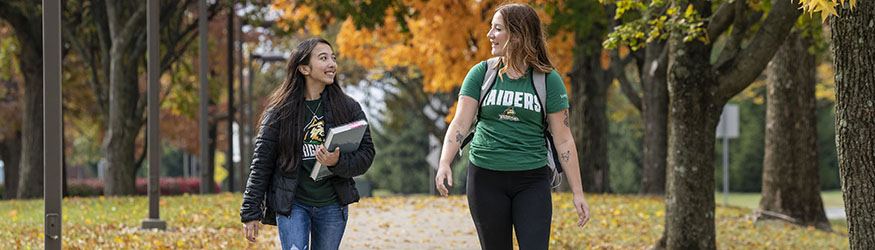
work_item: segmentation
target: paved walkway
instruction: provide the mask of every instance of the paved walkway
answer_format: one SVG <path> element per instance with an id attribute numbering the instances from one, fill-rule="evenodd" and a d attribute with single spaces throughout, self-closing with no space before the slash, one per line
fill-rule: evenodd
<path id="1" fill-rule="evenodd" d="M 479 242 L 473 222 L 470 217 L 466 200 L 464 196 L 456 196 L 447 198 L 431 197 L 424 197 L 420 199 L 407 199 L 391 197 L 385 198 L 366 198 L 357 203 L 350 206 L 349 221 L 340 248 L 342 249 L 479 249 Z M 279 238 L 273 234 L 273 239 L 279 247 Z"/>

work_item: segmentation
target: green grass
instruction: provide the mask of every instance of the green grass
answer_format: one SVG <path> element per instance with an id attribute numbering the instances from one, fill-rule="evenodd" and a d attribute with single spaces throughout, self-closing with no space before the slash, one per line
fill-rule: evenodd
<path id="1" fill-rule="evenodd" d="M 728 198 L 730 206 L 735 206 L 753 209 L 758 208 L 761 197 L 761 193 L 730 193 Z M 842 194 L 840 190 L 832 190 L 830 191 L 822 191 L 821 195 L 825 207 L 843 207 Z M 717 205 L 724 205 L 724 196 L 723 192 L 715 192 L 715 201 Z"/>
<path id="2" fill-rule="evenodd" d="M 761 193 L 730 193 L 728 198 L 730 206 L 740 207 L 750 209 L 752 210 L 758 208 L 761 197 Z M 842 193 L 840 190 L 831 190 L 829 191 L 822 191 L 821 194 L 822 200 L 825 207 L 844 207 Z M 847 232 L 847 219 L 831 219 L 830 222 L 834 228 L 839 228 Z M 718 206 L 722 206 L 724 203 L 724 196 L 722 192 L 717 192 L 715 195 L 715 201 Z"/>
<path id="3" fill-rule="evenodd" d="M 586 230 L 581 230 L 573 226 L 576 215 L 570 205 L 571 194 L 554 195 L 553 235 L 551 235 L 551 248 L 562 249 L 584 249 L 597 248 L 620 249 L 642 249 L 653 245 L 661 236 L 665 219 L 664 211 L 665 205 L 661 197 L 642 197 L 630 195 L 587 195 L 593 217 Z M 812 227 L 802 227 L 778 221 L 753 222 L 751 209 L 740 206 L 717 206 L 715 217 L 716 240 L 718 249 L 844 249 L 848 248 L 847 228 L 833 223 L 833 230 L 837 233 L 828 233 L 816 230 Z M 741 200 L 751 199 L 742 195 Z"/>
<path id="4" fill-rule="evenodd" d="M 824 204 L 825 207 L 844 207 L 843 197 L 842 194 L 841 190 L 832 190 L 830 191 L 822 191 L 821 194 Z"/>
<path id="5" fill-rule="evenodd" d="M 150 231 L 137 229 L 147 213 L 147 197 L 93 198 L 69 198 L 64 200 L 64 249 L 145 249 L 149 248 L 170 249 L 272 249 L 277 246 L 270 239 L 277 236 L 274 227 L 264 227 L 258 243 L 249 243 L 242 239 L 242 228 L 238 214 L 242 195 L 225 193 L 216 195 L 192 195 L 161 197 L 161 218 L 168 222 L 168 231 Z M 585 228 L 576 228 L 576 213 L 571 204 L 571 195 L 566 193 L 553 194 L 553 218 L 551 238 L 551 249 L 640 249 L 652 245 L 662 233 L 665 216 L 663 198 L 626 195 L 588 195 L 587 199 L 591 207 L 592 219 Z M 715 216 L 717 247 L 723 249 L 775 248 L 780 249 L 847 249 L 848 243 L 846 227 L 834 224 L 834 234 L 774 221 L 753 224 L 750 209 L 740 206 L 724 207 L 718 205 Z M 43 243 L 43 202 L 39 200 L 0 201 L 0 216 L 6 216 L 0 223 L 0 249 L 40 249 Z M 423 196 L 404 196 L 396 199 L 408 199 L 414 202 L 427 198 Z M 376 203 L 365 198 L 357 207 Z M 421 214 L 432 214 L 426 209 L 445 209 L 441 208 L 425 208 Z M 453 199 L 464 199 L 464 196 L 457 196 Z M 743 201 L 750 197 L 738 197 Z"/>
<path id="6" fill-rule="evenodd" d="M 151 248 L 184 249 L 224 248 L 237 249 L 274 249 L 275 243 L 265 240 L 253 244 L 247 243 L 242 237 L 242 225 L 239 221 L 240 194 L 203 195 L 161 196 L 160 207 L 161 218 L 167 222 L 169 229 L 164 232 L 144 230 L 139 229 L 140 224 L 147 214 L 148 204 L 147 197 L 87 198 L 65 198 L 62 202 L 64 249 L 144 249 Z M 0 230 L 0 249 L 39 249 L 43 247 L 43 208 L 44 204 L 42 200 L 13 200 L 0 202 L 0 216 L 6 216 L 5 220 L 0 220 L 0 228 L 15 230 Z"/>
<path id="7" fill-rule="evenodd" d="M 391 191 L 387 189 L 374 189 L 372 192 L 373 197 L 388 197 L 393 195 L 392 191 Z"/>

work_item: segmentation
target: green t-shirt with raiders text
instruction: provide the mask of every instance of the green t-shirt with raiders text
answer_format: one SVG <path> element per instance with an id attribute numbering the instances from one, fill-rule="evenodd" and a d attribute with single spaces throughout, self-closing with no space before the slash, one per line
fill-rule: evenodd
<path id="1" fill-rule="evenodd" d="M 326 132 L 322 100 L 306 101 L 305 113 L 307 111 L 307 123 L 304 128 L 302 167 L 298 177 L 299 182 L 295 196 L 295 200 L 300 202 L 305 205 L 319 207 L 330 205 L 336 202 L 336 193 L 330 181 L 326 178 L 319 181 L 315 181 L 309 177 L 312 169 L 317 161 L 315 155 L 317 146 L 322 144 L 326 136 Z M 315 110 L 315 116 L 310 112 Z"/>
<path id="2" fill-rule="evenodd" d="M 512 79 L 505 74 L 500 77 L 496 77 L 496 81 L 489 93 L 485 98 L 481 107 L 475 135 L 471 143 L 469 160 L 475 165 L 487 169 L 501 171 L 518 171 L 535 169 L 547 165 L 547 155 L 545 141 L 543 136 L 544 124 L 542 120 L 541 105 L 532 85 L 532 72 L 531 67 L 522 78 Z M 548 114 L 561 111 L 569 107 L 566 89 L 561 78 L 554 69 L 546 77 L 546 109 Z M 473 66 L 462 83 L 460 94 L 479 100 L 487 65 L 485 61 Z"/>

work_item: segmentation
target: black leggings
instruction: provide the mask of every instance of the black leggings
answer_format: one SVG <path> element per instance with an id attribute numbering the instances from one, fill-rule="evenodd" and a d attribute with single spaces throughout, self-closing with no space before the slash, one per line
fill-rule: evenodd
<path id="1" fill-rule="evenodd" d="M 497 171 L 481 168 L 469 163 L 467 178 L 467 194 L 470 211 L 477 229 L 482 250 L 496 250 L 513 249 L 512 233 L 514 229 L 521 250 L 548 249 L 552 211 L 552 203 L 550 187 L 551 170 L 546 166 L 538 169 L 522 171 Z"/>

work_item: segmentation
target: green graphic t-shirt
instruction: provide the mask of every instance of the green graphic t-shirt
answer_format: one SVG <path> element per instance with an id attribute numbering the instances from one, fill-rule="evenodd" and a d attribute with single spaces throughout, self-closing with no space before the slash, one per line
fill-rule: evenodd
<path id="1" fill-rule="evenodd" d="M 469 159 L 473 164 L 483 168 L 500 171 L 518 171 L 535 169 L 546 165 L 546 148 L 543 136 L 544 125 L 542 121 L 541 106 L 532 84 L 532 71 L 530 68 L 524 76 L 518 79 L 512 79 L 503 73 L 501 78 L 496 77 L 495 83 L 483 102 L 479 117 L 480 121 L 477 125 L 477 131 L 470 145 L 470 155 Z M 559 74 L 555 70 L 546 75 L 546 109 L 548 114 L 558 112 L 569 107 L 566 89 Z M 487 66 L 485 61 L 474 66 L 467 75 L 461 87 L 460 95 L 468 96 L 478 100 Z"/>
<path id="2" fill-rule="evenodd" d="M 304 127 L 302 169 L 299 174 L 297 192 L 296 190 L 295 200 L 309 206 L 314 206 L 318 207 L 330 205 L 336 202 L 336 194 L 331 182 L 326 178 L 317 182 L 308 176 L 316 163 L 316 150 L 317 146 L 321 145 L 326 135 L 322 104 L 322 100 L 306 101 L 307 120 L 308 122 Z M 311 110 L 316 112 L 315 117 L 311 112 Z"/>

